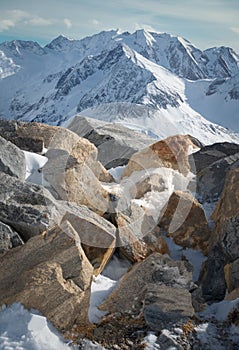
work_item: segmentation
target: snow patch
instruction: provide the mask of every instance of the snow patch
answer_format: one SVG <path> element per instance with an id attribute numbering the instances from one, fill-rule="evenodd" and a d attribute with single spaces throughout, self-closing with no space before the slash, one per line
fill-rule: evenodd
<path id="1" fill-rule="evenodd" d="M 63 338 L 60 334 L 49 322 L 46 318 L 41 315 L 36 311 L 27 311 L 20 303 L 15 303 L 7 308 L 3 308 L 0 312 L 0 349 L 5 350 L 65 350 L 73 349 Z"/>
<path id="2" fill-rule="evenodd" d="M 25 151 L 23 151 L 25 156 L 26 164 L 26 181 L 30 182 L 35 184 L 42 185 L 45 183 L 42 172 L 41 173 L 41 168 L 47 163 L 48 159 L 47 157 L 31 152 Z"/>

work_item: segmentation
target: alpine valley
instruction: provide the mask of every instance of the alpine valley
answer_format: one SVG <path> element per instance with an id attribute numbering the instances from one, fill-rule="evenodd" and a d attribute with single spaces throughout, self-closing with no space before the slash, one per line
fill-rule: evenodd
<path id="1" fill-rule="evenodd" d="M 215 47 L 202 51 L 183 38 L 164 33 L 148 32 L 140 29 L 132 34 L 127 32 L 121 33 L 112 29 L 80 40 L 70 40 L 60 35 L 44 48 L 35 42 L 18 40 L 1 43 L 0 48 L 0 117 L 4 119 L 16 119 L 41 122 L 60 126 L 77 113 L 83 115 L 107 121 L 116 121 L 160 139 L 175 134 L 192 134 L 205 144 L 221 141 L 232 141 L 238 143 L 239 136 L 230 131 L 239 132 L 238 112 L 239 108 L 239 56 L 233 49 L 226 47 Z"/>

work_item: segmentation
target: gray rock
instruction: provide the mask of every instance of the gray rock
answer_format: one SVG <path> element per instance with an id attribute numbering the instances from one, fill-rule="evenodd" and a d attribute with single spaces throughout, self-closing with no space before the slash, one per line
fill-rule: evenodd
<path id="1" fill-rule="evenodd" d="M 215 144 L 202 147 L 199 151 L 194 153 L 189 156 L 189 162 L 194 166 L 190 169 L 193 171 L 196 170 L 196 173 L 198 173 L 212 164 L 217 161 L 228 156 L 233 155 L 237 153 L 239 153 L 239 145 L 227 142 L 222 142 L 224 143 L 215 143 Z"/>
<path id="2" fill-rule="evenodd" d="M 21 238 L 16 231 L 15 231 L 9 226 L 1 222 L 0 223 L 0 253 L 2 253 L 12 248 L 19 246 L 23 244 L 23 242 Z"/>
<path id="3" fill-rule="evenodd" d="M 143 314 L 146 320 L 152 329 L 162 329 L 163 323 L 162 319 L 165 312 L 165 323 L 168 316 L 173 324 L 173 318 L 177 315 L 176 322 L 182 320 L 193 315 L 193 311 L 190 292 L 192 285 L 191 279 L 192 275 L 187 269 L 184 261 L 173 261 L 168 256 L 164 256 L 158 253 L 154 253 L 142 262 L 134 265 L 121 279 L 117 287 L 100 307 L 100 309 L 111 313 L 118 312 L 124 315 L 132 315 L 136 317 Z M 155 307 L 159 310 L 161 308 L 160 320 L 152 320 L 158 316 L 153 311 Z M 167 316 L 166 307 L 172 314 Z M 167 305 L 172 303 L 174 297 L 174 306 Z M 165 304 L 163 307 L 163 300 L 165 300 Z M 158 303 L 157 307 L 155 305 Z"/>
<path id="4" fill-rule="evenodd" d="M 221 246 L 217 244 L 209 253 L 208 259 L 203 263 L 200 274 L 199 279 L 202 289 L 202 294 L 205 301 L 210 303 L 213 302 L 217 302 L 223 300 L 225 296 L 226 290 L 226 283 L 224 273 L 224 266 L 226 262 L 225 255 Z"/>
<path id="5" fill-rule="evenodd" d="M 26 170 L 26 163 L 24 154 L 20 149 L 10 142 L 6 140 L 0 136 L 0 171 L 12 176 L 16 177 L 23 181 L 25 180 Z"/>
<path id="6" fill-rule="evenodd" d="M 0 120 L 0 135 L 5 139 L 11 142 L 21 149 L 24 150 L 37 153 L 41 153 L 43 149 L 44 145 L 44 141 L 42 136 L 39 133 L 37 136 L 33 137 L 32 133 L 30 131 L 25 133 L 22 133 L 22 126 L 23 126 L 31 123 L 27 123 L 11 120 Z M 33 123 L 31 124 L 35 124 L 37 123 Z"/>
<path id="7" fill-rule="evenodd" d="M 98 159 L 105 167 L 107 169 L 127 164 L 132 154 L 140 150 L 153 143 L 155 140 L 145 135 L 127 128 L 122 125 L 114 123 L 106 123 L 90 118 L 80 116 L 76 116 L 68 126 L 68 129 L 87 139 L 94 144 L 98 149 Z"/>
<path id="8" fill-rule="evenodd" d="M 3 173 L 0 173 L 0 220 L 6 224 L 8 224 L 20 234 L 24 241 L 26 241 L 31 237 L 39 234 L 45 231 L 50 226 L 54 225 L 58 220 L 60 215 L 58 210 L 58 206 L 52 195 L 47 190 L 40 186 L 22 182 L 15 178 Z"/>
<path id="9" fill-rule="evenodd" d="M 225 181 L 226 175 L 230 169 L 235 168 L 239 166 L 239 145 L 227 142 L 222 143 L 218 143 L 208 146 L 201 148 L 198 152 L 194 153 L 189 156 L 189 161 L 191 165 L 191 170 L 197 174 L 197 195 L 200 201 L 203 202 L 207 201 L 210 202 L 217 201 L 220 196 L 222 192 Z"/>
<path id="10" fill-rule="evenodd" d="M 224 268 L 225 277 L 226 281 L 227 287 L 228 292 L 230 293 L 234 290 L 238 288 L 239 288 L 239 259 L 237 259 L 231 263 L 226 265 Z"/>
<path id="11" fill-rule="evenodd" d="M 192 305 L 191 299 L 191 295 L 188 290 L 178 287 L 171 287 L 164 285 L 157 285 L 149 284 L 147 287 L 147 292 L 145 297 L 144 316 L 146 323 L 151 329 L 155 331 L 159 331 L 163 329 L 170 329 L 179 322 L 181 323 L 186 323 L 188 319 L 194 315 L 194 311 Z"/>
<path id="12" fill-rule="evenodd" d="M 197 186 L 196 193 L 197 191 L 197 196 L 200 202 L 213 202 L 218 200 L 223 190 L 227 173 L 232 169 L 239 167 L 239 152 L 234 154 L 220 159 L 210 165 L 202 170 L 197 174 Z"/>

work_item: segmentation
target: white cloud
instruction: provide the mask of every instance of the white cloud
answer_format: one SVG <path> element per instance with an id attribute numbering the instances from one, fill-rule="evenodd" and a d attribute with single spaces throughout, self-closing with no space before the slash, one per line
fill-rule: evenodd
<path id="1" fill-rule="evenodd" d="M 66 24 L 67 29 L 70 29 L 72 27 L 72 23 L 70 19 L 69 18 L 65 18 L 64 21 L 65 26 Z"/>
<path id="2" fill-rule="evenodd" d="M 100 21 L 96 20 L 98 19 L 93 19 L 92 21 L 93 25 L 97 26 L 101 24 Z"/>
<path id="3" fill-rule="evenodd" d="M 232 27 L 230 28 L 234 33 L 239 34 L 239 27 Z"/>
<path id="4" fill-rule="evenodd" d="M 0 13 L 0 32 L 6 31 L 13 27 L 16 27 L 22 25 L 43 26 L 48 26 L 56 22 L 54 19 L 48 19 L 32 14 L 28 12 L 17 9 L 13 9 L 15 10 L 7 11 L 4 13 Z"/>
<path id="5" fill-rule="evenodd" d="M 24 23 L 29 24 L 35 26 L 48 26 L 54 23 L 55 21 L 51 19 L 45 19 L 41 17 L 35 16 L 37 17 L 34 17 Z"/>
<path id="6" fill-rule="evenodd" d="M 145 30 L 151 32 L 149 31 L 156 32 L 158 31 L 150 25 L 146 24 L 135 23 L 135 27 L 134 30 L 144 29 Z"/>
<path id="7" fill-rule="evenodd" d="M 15 23 L 11 20 L 5 19 L 7 20 L 2 19 L 4 20 L 0 20 L 0 32 L 2 32 L 11 28 L 15 26 Z"/>

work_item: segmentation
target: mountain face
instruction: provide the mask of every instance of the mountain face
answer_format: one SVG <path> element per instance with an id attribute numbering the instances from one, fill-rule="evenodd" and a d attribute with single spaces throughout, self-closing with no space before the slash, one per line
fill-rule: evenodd
<path id="1" fill-rule="evenodd" d="M 18 119 L 43 122 L 55 125 L 66 123 L 68 119 L 77 113 L 109 121 L 117 121 L 160 138 L 179 133 L 189 133 L 207 144 L 218 141 L 228 141 L 239 142 L 239 136 L 225 128 L 213 123 L 218 123 L 239 132 L 237 113 L 239 106 L 239 55 L 229 48 L 223 47 L 207 49 L 203 52 L 184 39 L 164 33 L 156 33 L 139 30 L 134 33 L 111 31 L 104 32 L 79 40 L 70 40 L 61 35 L 43 48 L 38 43 L 27 41 L 13 41 L 0 44 L 0 117 L 6 119 Z"/>

